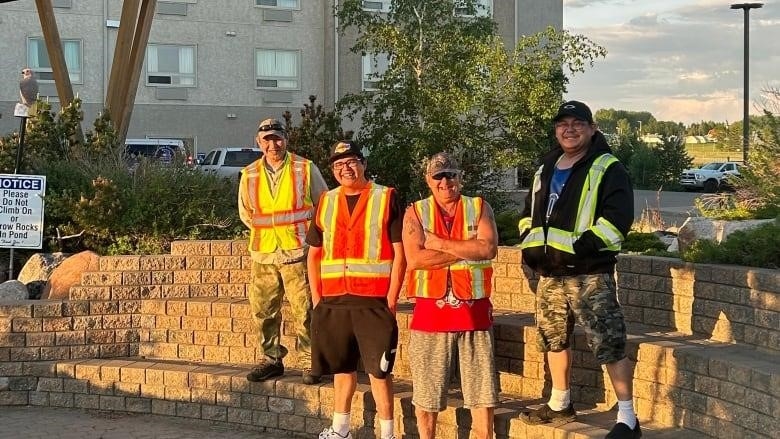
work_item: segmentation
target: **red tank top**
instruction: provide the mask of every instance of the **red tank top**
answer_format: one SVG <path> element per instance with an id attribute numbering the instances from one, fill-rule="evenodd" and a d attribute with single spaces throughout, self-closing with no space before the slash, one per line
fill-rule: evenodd
<path id="1" fill-rule="evenodd" d="M 428 332 L 452 332 L 482 330 L 488 330 L 492 325 L 492 304 L 488 298 L 466 301 L 459 300 L 450 292 L 443 299 L 421 298 L 416 298 L 410 329 Z M 442 210 L 442 214 L 446 227 L 450 229 L 454 220 L 454 216 L 449 216 Z M 447 283 L 449 290 L 451 283 L 449 275 Z"/>

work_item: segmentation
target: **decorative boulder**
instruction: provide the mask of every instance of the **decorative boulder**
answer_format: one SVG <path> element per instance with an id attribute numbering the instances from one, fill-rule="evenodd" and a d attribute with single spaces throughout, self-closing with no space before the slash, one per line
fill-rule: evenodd
<path id="1" fill-rule="evenodd" d="M 40 299 L 68 299 L 70 287 L 80 285 L 82 273 L 89 271 L 97 271 L 99 267 L 98 262 L 100 256 L 91 251 L 83 251 L 67 258 L 63 261 L 52 271 L 47 284 L 44 289 Z"/>
<path id="2" fill-rule="evenodd" d="M 764 224 L 773 222 L 775 219 L 730 221 L 722 220 L 717 220 L 701 217 L 689 217 L 680 228 L 678 234 L 678 243 L 680 252 L 686 251 L 696 240 L 707 239 L 719 243 L 726 239 L 730 234 L 736 231 L 750 229 Z"/>
<path id="3" fill-rule="evenodd" d="M 68 255 L 60 252 L 55 253 L 36 253 L 29 258 L 19 273 L 16 279 L 25 284 L 36 281 L 47 281 L 51 273 Z"/>
<path id="4" fill-rule="evenodd" d="M 26 300 L 30 297 L 26 286 L 22 283 L 17 280 L 11 280 L 0 284 L 0 300 Z"/>

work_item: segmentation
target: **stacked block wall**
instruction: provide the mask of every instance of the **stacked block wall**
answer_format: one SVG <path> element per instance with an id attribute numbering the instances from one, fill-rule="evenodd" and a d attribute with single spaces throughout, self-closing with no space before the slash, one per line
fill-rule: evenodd
<path id="1" fill-rule="evenodd" d="M 171 414 L 234 422 L 240 409 L 256 396 L 250 388 L 236 387 L 233 398 L 200 400 L 197 392 L 229 392 L 214 380 L 203 386 L 187 367 L 187 379 L 171 380 L 170 389 L 152 390 L 157 383 L 153 367 L 176 371 L 184 365 L 221 364 L 230 369 L 238 387 L 248 366 L 261 359 L 246 296 L 251 261 L 241 241 L 195 241 L 174 243 L 171 255 L 101 257 L 100 271 L 84 274 L 81 286 L 72 289 L 70 301 L 30 301 L 0 304 L 0 404 L 61 405 Z M 639 416 L 663 425 L 689 427 L 716 438 L 725 430 L 739 437 L 760 437 L 767 432 L 778 432 L 772 421 L 780 416 L 780 402 L 775 389 L 780 388 L 780 323 L 780 277 L 776 271 L 740 267 L 688 264 L 670 259 L 622 255 L 618 265 L 619 294 L 629 326 L 629 355 L 637 361 L 634 385 Z M 495 263 L 496 357 L 503 391 L 514 399 L 536 401 L 549 387 L 543 356 L 536 351 L 533 324 L 535 278 L 522 268 L 517 249 L 501 248 Z M 606 409 L 615 401 L 608 378 L 589 352 L 583 334 L 576 332 L 574 342 L 573 398 L 579 403 Z M 319 427 L 331 408 L 320 398 L 320 406 L 297 423 L 275 417 L 274 427 L 256 424 L 269 411 L 253 410 L 243 418 L 250 425 L 293 431 L 312 431 Z M 397 318 L 401 332 L 396 377 L 409 379 L 406 347 L 408 339 L 409 305 L 402 305 Z M 502 426 L 509 436 L 529 433 L 504 416 Z M 294 346 L 294 323 L 284 320 L 284 344 Z M 76 364 L 88 371 L 92 360 L 101 373 L 79 373 Z M 144 381 L 131 377 L 144 365 Z M 294 390 L 282 398 L 297 401 Z M 188 404 L 199 404 L 197 411 Z"/>

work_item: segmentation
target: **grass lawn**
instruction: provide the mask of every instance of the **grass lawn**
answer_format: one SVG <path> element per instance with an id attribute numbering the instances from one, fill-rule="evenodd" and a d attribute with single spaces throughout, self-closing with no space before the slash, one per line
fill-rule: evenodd
<path id="1" fill-rule="evenodd" d="M 728 151 L 719 148 L 719 144 L 715 143 L 711 143 L 707 144 L 686 144 L 686 150 L 689 156 L 691 156 L 695 165 L 699 165 L 715 161 L 733 161 L 742 162 L 742 151 Z"/>

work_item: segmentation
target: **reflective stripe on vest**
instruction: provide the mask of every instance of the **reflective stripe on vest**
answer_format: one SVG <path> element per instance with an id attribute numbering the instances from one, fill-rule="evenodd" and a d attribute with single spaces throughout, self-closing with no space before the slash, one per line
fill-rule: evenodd
<path id="1" fill-rule="evenodd" d="M 447 277 L 450 276 L 452 288 L 455 296 L 462 300 L 470 300 L 490 297 L 492 290 L 492 260 L 475 260 L 471 261 L 460 261 L 444 268 L 427 270 L 414 270 L 408 273 L 407 280 L 407 297 L 443 298 L 447 290 Z M 462 196 L 457 206 L 451 232 L 447 230 L 439 208 L 432 196 L 414 203 L 414 208 L 425 230 L 432 231 L 440 236 L 447 236 L 452 239 L 465 240 L 477 238 L 478 225 L 482 212 L 483 199 L 476 197 L 470 197 Z"/>
<path id="2" fill-rule="evenodd" d="M 365 296 L 385 297 L 388 291 L 394 253 L 387 229 L 390 206 L 390 188 L 371 183 L 368 188 L 363 191 L 351 214 L 341 188 L 331 190 L 322 198 L 317 217 L 317 224 L 323 232 L 323 250 L 320 267 L 323 296 L 333 296 L 347 293 Z"/>
<path id="3" fill-rule="evenodd" d="M 598 189 L 607 169 L 619 160 L 610 154 L 603 154 L 594 160 L 585 179 L 579 201 L 574 231 L 568 231 L 553 227 L 549 227 L 545 238 L 544 228 L 540 226 L 532 228 L 521 244 L 520 248 L 527 248 L 547 245 L 563 252 L 574 254 L 573 244 L 585 231 L 590 230 L 604 242 L 606 247 L 601 250 L 606 251 L 619 251 L 624 237 L 616 227 L 603 217 L 595 218 L 595 214 L 598 196 Z M 532 216 L 521 219 L 518 225 L 521 232 L 530 227 L 530 222 L 533 217 L 536 204 L 531 204 Z M 534 178 L 534 191 L 532 195 L 532 201 L 538 187 L 541 188 L 541 166 Z"/>
<path id="4" fill-rule="evenodd" d="M 313 209 L 310 190 L 311 161 L 288 152 L 285 162 L 277 172 L 281 173 L 275 195 L 272 191 L 269 182 L 270 177 L 261 159 L 244 171 L 246 175 L 247 193 L 252 211 L 249 250 L 270 254 L 280 248 L 284 250 L 291 250 L 303 247 Z"/>

